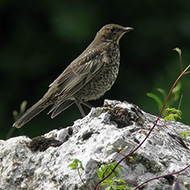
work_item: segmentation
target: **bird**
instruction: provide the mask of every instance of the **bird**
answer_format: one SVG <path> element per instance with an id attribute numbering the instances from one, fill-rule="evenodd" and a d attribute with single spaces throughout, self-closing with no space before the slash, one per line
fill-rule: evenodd
<path id="1" fill-rule="evenodd" d="M 105 24 L 97 33 L 94 39 L 86 49 L 73 61 L 68 66 L 60 75 L 59 77 L 50 84 L 48 90 L 41 99 L 24 113 L 13 125 L 14 127 L 19 128 L 24 125 L 41 112 L 47 107 L 52 106 L 48 114 L 51 114 L 52 119 L 70 106 L 75 103 L 77 106 L 83 117 L 86 116 L 81 105 L 82 104 L 90 108 L 92 107 L 87 101 L 98 99 L 105 94 L 106 91 L 110 90 L 116 79 L 118 75 L 120 62 L 120 57 L 119 42 L 122 36 L 126 33 L 134 29 L 131 27 L 124 27 L 117 24 Z"/>

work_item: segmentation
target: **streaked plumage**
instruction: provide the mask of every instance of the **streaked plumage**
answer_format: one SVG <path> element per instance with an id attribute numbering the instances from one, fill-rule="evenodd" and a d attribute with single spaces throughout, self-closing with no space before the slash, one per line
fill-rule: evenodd
<path id="1" fill-rule="evenodd" d="M 51 118 L 53 118 L 70 106 L 75 102 L 80 111 L 83 116 L 85 115 L 83 110 L 80 104 L 83 104 L 90 107 L 87 102 L 90 100 L 94 100 L 99 98 L 104 95 L 105 92 L 109 90 L 115 81 L 118 75 L 120 58 L 119 43 L 120 38 L 127 32 L 133 30 L 130 26 L 126 28 L 118 25 L 112 24 L 108 24 L 103 27 L 97 34 L 95 38 L 82 54 L 73 61 L 53 83 L 49 85 L 49 89 L 45 95 L 38 102 L 25 112 L 23 116 L 17 121 L 12 125 L 18 128 L 22 127 L 25 124 L 42 111 L 49 106 L 53 105 L 48 114 L 52 113 L 51 114 Z"/>

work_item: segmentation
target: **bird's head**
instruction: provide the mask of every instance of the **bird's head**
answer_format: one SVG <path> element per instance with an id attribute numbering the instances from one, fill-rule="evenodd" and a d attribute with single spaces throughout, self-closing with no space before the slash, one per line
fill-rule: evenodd
<path id="1" fill-rule="evenodd" d="M 132 30 L 135 30 L 131 27 L 123 27 L 119 25 L 113 24 L 108 24 L 104 26 L 98 31 L 98 32 L 96 36 L 96 40 L 97 39 L 103 42 L 117 42 L 115 43 L 119 44 L 119 41 L 124 34 Z"/>

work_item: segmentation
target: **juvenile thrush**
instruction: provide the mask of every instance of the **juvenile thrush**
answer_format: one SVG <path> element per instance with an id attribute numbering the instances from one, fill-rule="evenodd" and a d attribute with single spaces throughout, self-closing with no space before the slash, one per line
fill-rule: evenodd
<path id="1" fill-rule="evenodd" d="M 97 99 L 104 95 L 106 91 L 108 91 L 114 83 L 117 77 L 119 69 L 120 59 L 119 42 L 122 36 L 129 31 L 134 29 L 130 27 L 123 27 L 119 25 L 113 24 L 107 24 L 100 29 L 91 43 L 84 51 L 81 55 L 76 58 L 61 74 L 53 83 L 49 85 L 49 89 L 41 99 L 24 113 L 19 120 L 18 120 L 12 125 L 18 128 L 22 127 L 25 124 L 42 111 L 49 106 L 53 105 L 48 114 L 51 113 L 51 118 L 53 118 L 66 109 L 74 103 L 77 105 L 82 115 L 82 116 L 86 116 L 82 108 L 81 104 L 91 107 L 88 103 L 88 101 Z"/>

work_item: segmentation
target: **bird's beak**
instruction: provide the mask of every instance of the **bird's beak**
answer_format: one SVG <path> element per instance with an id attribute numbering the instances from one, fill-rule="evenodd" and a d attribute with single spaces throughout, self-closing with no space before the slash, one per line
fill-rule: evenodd
<path id="1" fill-rule="evenodd" d="M 125 33 L 129 32 L 133 30 L 135 30 L 131 27 L 125 27 L 124 30 Z"/>
<path id="2" fill-rule="evenodd" d="M 123 27 L 123 31 L 122 31 L 120 36 L 119 37 L 117 41 L 117 43 L 118 45 L 121 38 L 124 34 L 133 30 L 135 30 L 131 27 Z"/>

